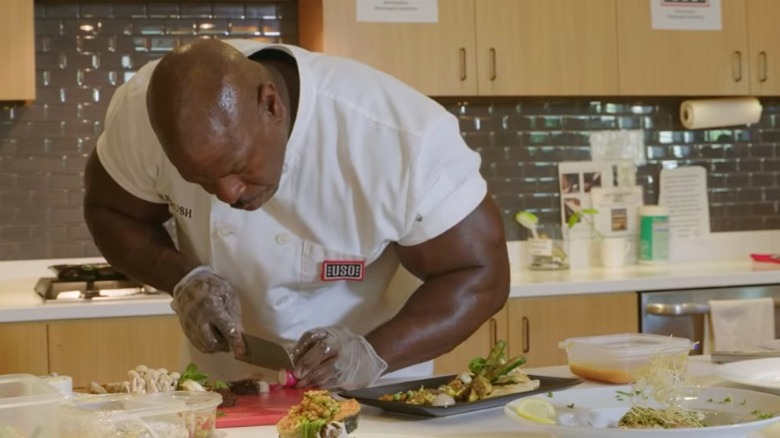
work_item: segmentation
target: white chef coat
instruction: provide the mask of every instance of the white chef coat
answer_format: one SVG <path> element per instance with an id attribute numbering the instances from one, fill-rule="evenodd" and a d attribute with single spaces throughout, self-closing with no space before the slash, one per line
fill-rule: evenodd
<path id="1" fill-rule="evenodd" d="M 102 164 L 117 183 L 130 193 L 148 202 L 167 203 L 176 221 L 179 249 L 219 272 L 240 292 L 243 327 L 249 333 L 290 345 L 308 328 L 340 324 L 364 335 L 394 316 L 416 287 L 387 288 L 400 263 L 390 244 L 415 245 L 437 236 L 458 223 L 479 204 L 486 194 L 486 183 L 479 173 L 480 157 L 466 145 L 460 135 L 457 119 L 440 105 L 392 77 L 355 61 L 311 52 L 290 45 L 269 45 L 249 40 L 225 40 L 248 56 L 262 49 L 284 51 L 296 58 L 300 79 L 300 96 L 295 124 L 287 144 L 283 172 L 277 193 L 260 209 L 251 212 L 232 208 L 196 185 L 185 181 L 166 157 L 149 123 L 145 100 L 148 81 L 157 61 L 147 64 L 115 92 L 108 109 L 105 126 L 96 148 Z M 241 378 L 258 369 L 233 360 L 230 354 L 203 355 L 190 347 L 191 360 L 215 378 Z M 363 280 L 323 281 L 322 272 L 326 261 L 364 262 Z M 431 374 L 429 362 L 412 374 Z"/>

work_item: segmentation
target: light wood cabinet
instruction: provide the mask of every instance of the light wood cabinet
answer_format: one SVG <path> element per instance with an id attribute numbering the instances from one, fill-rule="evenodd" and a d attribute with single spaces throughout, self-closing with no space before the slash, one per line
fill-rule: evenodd
<path id="1" fill-rule="evenodd" d="M 358 22 L 356 15 L 356 0 L 301 0 L 299 4 L 299 39 L 302 46 L 308 49 L 356 59 L 394 76 L 428 95 L 475 95 L 477 91 L 475 44 L 474 0 L 446 0 L 438 3 L 438 23 L 392 23 Z"/>
<path id="2" fill-rule="evenodd" d="M 749 92 L 750 76 L 748 72 L 748 33 L 746 17 L 746 0 L 721 1 L 722 31 L 710 31 L 654 30 L 652 26 L 650 1 L 644 0 L 619 0 L 617 4 L 617 11 L 620 84 L 620 93 L 624 95 L 743 95 Z"/>
<path id="3" fill-rule="evenodd" d="M 772 95 L 776 96 L 780 94 L 780 26 L 778 26 L 778 20 L 780 16 L 780 3 L 776 0 L 747 0 L 747 13 L 749 58 L 750 84 L 750 92 L 754 95 Z"/>
<path id="4" fill-rule="evenodd" d="M 49 323 L 48 354 L 50 371 L 72 377 L 74 387 L 84 387 L 92 381 L 102 383 L 126 380 L 126 371 L 142 364 L 156 368 L 164 367 L 170 370 L 180 370 L 179 358 L 184 337 L 177 318 L 173 316 L 152 316 L 147 317 L 100 319 L 53 322 Z"/>
<path id="5" fill-rule="evenodd" d="M 618 93 L 618 72 L 615 0 L 479 0 L 476 9 L 476 40 L 478 91 L 479 95 L 613 95 Z"/>
<path id="6" fill-rule="evenodd" d="M 527 359 L 526 367 L 534 367 L 567 364 L 566 352 L 558 347 L 558 343 L 568 338 L 575 337 L 622 333 L 635 333 L 639 331 L 637 294 L 632 292 L 621 293 L 595 294 L 534 298 L 511 298 L 508 304 L 509 349 L 511 355 L 525 354 Z"/>
<path id="7" fill-rule="evenodd" d="M 476 357 L 486 357 L 492 348 L 498 340 L 507 340 L 508 333 L 507 328 L 507 308 L 505 307 L 492 317 L 484 324 L 471 336 L 452 351 L 434 360 L 434 372 L 437 374 L 457 374 L 468 371 L 468 365 L 471 360 Z"/>
<path id="8" fill-rule="evenodd" d="M 0 325 L 0 374 L 13 374 L 20 373 L 38 375 L 44 375 L 48 373 L 47 333 L 45 324 L 37 323 L 5 323 Z"/>
<path id="9" fill-rule="evenodd" d="M 356 0 L 300 0 L 299 5 L 299 35 L 301 45 L 309 49 L 359 60 L 399 78 L 425 94 L 437 96 L 457 95 L 592 95 L 617 93 L 617 53 L 615 11 L 615 0 L 478 0 L 450 0 L 438 2 L 438 23 L 396 23 L 358 22 L 356 18 Z"/>
<path id="10" fill-rule="evenodd" d="M 21 100 L 31 100 L 35 98 L 35 58 L 34 35 L 34 0 L 2 0 L 2 14 L 0 14 L 0 38 L 3 47 L 0 51 L 0 100 L 10 101 Z"/>

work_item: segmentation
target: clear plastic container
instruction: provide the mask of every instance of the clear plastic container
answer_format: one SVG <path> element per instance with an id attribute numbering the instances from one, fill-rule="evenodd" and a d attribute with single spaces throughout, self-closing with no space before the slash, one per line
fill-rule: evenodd
<path id="1" fill-rule="evenodd" d="M 219 393 L 208 391 L 175 391 L 171 392 L 161 392 L 142 395 L 138 396 L 140 398 L 148 398 L 155 401 L 170 402 L 183 402 L 186 407 L 185 421 L 189 434 L 189 438 L 206 438 L 212 436 L 215 430 L 216 426 L 217 407 L 222 403 L 223 399 Z"/>
<path id="2" fill-rule="evenodd" d="M 50 420 L 59 416 L 60 404 L 63 398 L 59 391 L 42 380 L 32 375 L 26 374 L 0 375 L 0 436 L 12 438 L 23 437 L 50 437 L 57 436 L 57 423 Z"/>
<path id="3" fill-rule="evenodd" d="M 130 394 L 104 394 L 72 398 L 62 405 L 60 420 L 60 438 L 93 438 L 116 437 L 141 438 L 186 438 L 190 436 L 186 422 L 187 407 L 185 401 L 169 399 L 156 400 L 151 398 L 134 396 Z"/>
<path id="4" fill-rule="evenodd" d="M 583 378 L 607 383 L 624 384 L 632 382 L 636 371 L 648 362 L 656 354 L 675 354 L 690 351 L 694 345 L 689 339 L 651 334 L 628 333 L 621 334 L 574 338 L 567 339 L 559 343 L 559 347 L 566 350 L 568 357 L 568 363 L 572 373 Z"/>

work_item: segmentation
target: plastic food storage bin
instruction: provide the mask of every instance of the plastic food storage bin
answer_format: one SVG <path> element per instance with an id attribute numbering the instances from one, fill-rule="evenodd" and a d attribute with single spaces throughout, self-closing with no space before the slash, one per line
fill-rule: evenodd
<path id="1" fill-rule="evenodd" d="M 137 396 L 141 398 L 148 398 L 155 401 L 170 402 L 180 402 L 184 403 L 186 409 L 184 414 L 186 426 L 189 433 L 189 438 L 206 438 L 212 436 L 216 427 L 217 407 L 222 403 L 223 399 L 219 393 L 208 391 L 174 391 L 172 392 L 163 392 L 153 393 Z"/>
<path id="2" fill-rule="evenodd" d="M 566 350 L 570 369 L 572 373 L 586 379 L 609 383 L 622 384 L 631 383 L 634 379 L 634 373 L 649 362 L 655 354 L 670 355 L 686 353 L 680 356 L 687 360 L 687 355 L 694 345 L 689 339 L 661 335 L 629 333 L 623 334 L 570 338 L 559 343 L 559 347 Z"/>
<path id="3" fill-rule="evenodd" d="M 182 400 L 156 400 L 146 397 L 140 397 L 129 394 L 107 394 L 72 398 L 63 404 L 60 413 L 60 438 L 93 438 L 116 437 L 139 438 L 186 438 L 190 436 L 186 423 L 187 406 Z"/>
<path id="4" fill-rule="evenodd" d="M 64 399 L 57 389 L 37 377 L 27 374 L 0 375 L 0 436 L 13 438 L 40 437 L 52 437 L 57 436 L 57 423 L 50 420 L 59 416 L 60 403 Z"/>

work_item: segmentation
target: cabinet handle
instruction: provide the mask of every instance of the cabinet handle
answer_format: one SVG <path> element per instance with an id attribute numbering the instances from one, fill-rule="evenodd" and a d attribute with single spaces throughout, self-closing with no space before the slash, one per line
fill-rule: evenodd
<path id="1" fill-rule="evenodd" d="M 496 67 L 496 51 L 493 47 L 489 49 L 490 61 L 490 81 L 495 81 L 497 76 Z"/>
<path id="2" fill-rule="evenodd" d="M 759 54 L 759 82 L 766 82 L 768 77 L 767 55 L 765 51 L 761 51 Z"/>
<path id="3" fill-rule="evenodd" d="M 467 78 L 466 65 L 466 50 L 465 48 L 461 48 L 459 49 L 460 57 L 460 80 L 464 82 Z"/>
<path id="4" fill-rule="evenodd" d="M 492 346 L 496 344 L 497 342 L 497 322 L 494 318 L 490 318 L 489 322 L 490 334 L 490 345 Z"/>
<path id="5" fill-rule="evenodd" d="M 523 333 L 522 352 L 527 354 L 530 350 L 530 323 L 528 317 L 522 317 L 522 329 Z"/>
<path id="6" fill-rule="evenodd" d="M 732 72 L 733 78 L 735 82 L 740 82 L 742 79 L 742 58 L 741 51 L 734 51 L 733 58 Z"/>

